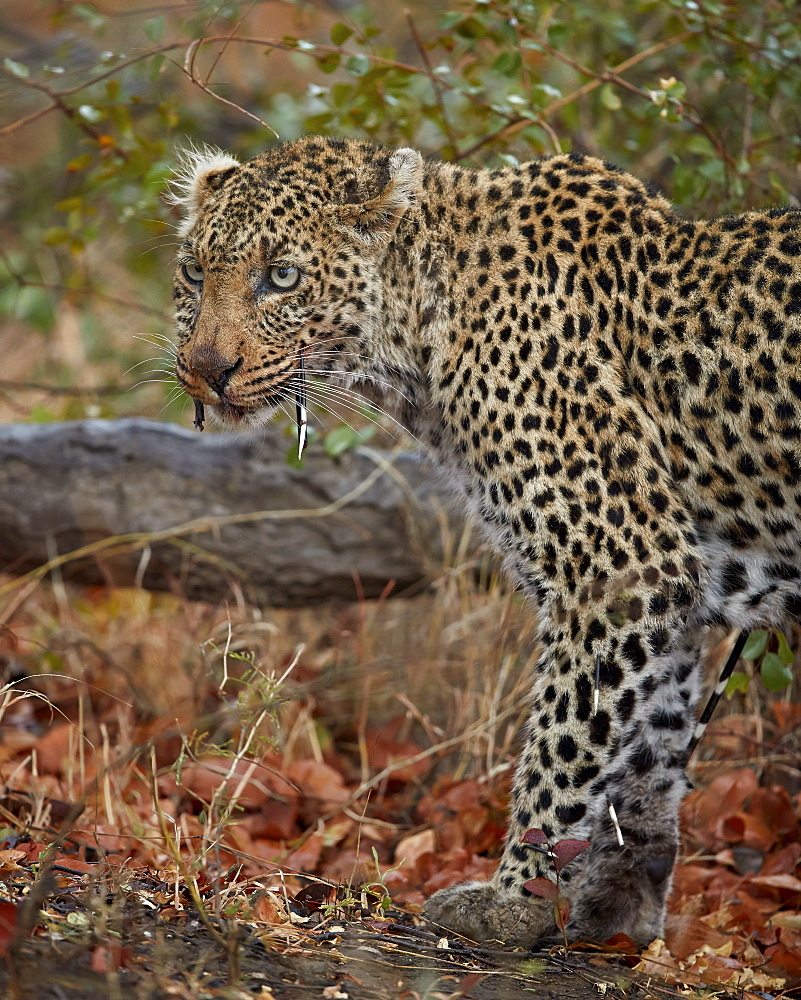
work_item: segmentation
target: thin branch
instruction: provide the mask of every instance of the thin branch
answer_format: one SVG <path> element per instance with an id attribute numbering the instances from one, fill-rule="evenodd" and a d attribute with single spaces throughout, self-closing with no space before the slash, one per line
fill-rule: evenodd
<path id="1" fill-rule="evenodd" d="M 126 300 L 86 287 L 76 287 L 29 280 L 13 272 L 5 260 L 5 256 L 0 252 L 0 259 L 4 260 L 11 276 L 20 288 L 36 288 L 63 295 L 67 298 L 74 297 L 92 297 L 128 310 L 136 310 L 142 313 L 167 321 L 171 320 L 170 314 L 157 308 L 133 301 Z"/>
<path id="2" fill-rule="evenodd" d="M 106 396 L 126 393 L 133 390 L 137 386 L 129 385 L 115 385 L 111 384 L 91 387 L 69 386 L 57 386 L 44 383 L 32 382 L 21 382 L 10 380 L 0 380 L 0 391 L 7 390 L 18 392 L 44 392 L 51 395 L 81 397 L 86 396 Z"/>
<path id="3" fill-rule="evenodd" d="M 621 77 L 622 73 L 655 54 L 681 43 L 693 35 L 692 31 L 683 31 L 631 56 L 608 71 L 597 73 L 566 56 L 533 34 L 529 34 L 545 51 L 583 75 L 592 77 L 589 81 L 570 93 L 553 101 L 539 112 L 536 116 L 521 116 L 511 121 L 505 126 L 485 136 L 460 154 L 459 158 L 470 157 L 485 146 L 501 139 L 507 138 L 528 127 L 535 125 L 545 128 L 545 119 L 554 115 L 564 107 L 587 95 L 607 82 L 614 82 L 634 92 L 639 96 L 650 101 L 650 95 Z"/>
<path id="4" fill-rule="evenodd" d="M 435 72 L 424 44 L 413 18 L 411 11 L 407 8 L 404 12 L 411 35 L 425 68 L 428 77 L 432 85 L 437 103 L 442 117 L 443 127 L 454 152 L 458 149 L 458 140 L 449 119 L 444 100 L 443 94 L 442 81 Z"/>
<path id="5" fill-rule="evenodd" d="M 195 86 L 216 100 L 230 107 L 256 122 L 271 132 L 276 139 L 281 138 L 274 128 L 257 116 L 236 103 L 225 98 L 214 91 L 196 75 L 194 65 L 197 51 L 205 39 L 197 39 L 191 43 L 187 49 L 182 69 L 184 73 Z"/>
<path id="6" fill-rule="evenodd" d="M 31 89 L 36 90 L 47 95 L 53 103 L 51 110 L 58 109 L 97 144 L 102 145 L 102 135 L 83 119 L 78 111 L 65 102 L 59 93 L 43 83 L 31 80 L 23 80 L 24 85 Z M 129 157 L 128 153 L 115 145 L 111 149 L 114 154 L 120 158 L 127 161 Z M 0 70 L 7 76 L 18 81 L 16 76 L 4 67 L 0 65 Z M 4 134 L 5 129 L 0 132 L 0 134 Z"/>
<path id="7" fill-rule="evenodd" d="M 251 0 L 250 5 L 245 13 L 241 15 L 237 22 L 232 29 L 228 38 L 223 44 L 215 56 L 212 64 L 207 73 L 205 83 L 208 84 L 220 60 L 228 47 L 236 32 L 241 26 L 252 11 L 258 0 Z"/>

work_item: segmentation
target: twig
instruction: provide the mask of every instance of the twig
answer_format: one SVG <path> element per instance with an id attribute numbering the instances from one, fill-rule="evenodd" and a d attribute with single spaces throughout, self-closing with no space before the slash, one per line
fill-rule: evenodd
<path id="1" fill-rule="evenodd" d="M 608 82 L 613 82 L 632 90 L 640 96 L 650 101 L 650 97 L 646 92 L 622 79 L 621 74 L 646 59 L 691 37 L 694 33 L 690 31 L 684 31 L 631 56 L 608 71 L 597 73 L 571 59 L 538 38 L 531 35 L 543 49 L 578 72 L 593 78 L 589 81 L 568 94 L 551 102 L 534 117 L 518 117 L 502 128 L 485 136 L 458 156 L 465 159 L 484 147 L 502 138 L 506 138 L 532 125 L 539 125 L 547 130 L 544 119 L 552 116 L 564 107 L 572 103 Z"/>
<path id="2" fill-rule="evenodd" d="M 129 385 L 106 385 L 93 387 L 89 386 L 84 387 L 78 386 L 57 386 L 35 382 L 20 382 L 4 380 L 0 380 L 0 390 L 27 392 L 44 392 L 51 395 L 62 396 L 106 396 L 127 393 L 136 387 Z"/>
<path id="3" fill-rule="evenodd" d="M 31 80 L 22 80 L 1 65 L 0 70 L 8 77 L 22 83 L 29 88 L 46 94 L 53 103 L 50 110 L 58 109 L 64 114 L 97 144 L 102 145 L 102 135 L 86 122 L 77 111 L 64 101 L 62 95 L 43 83 Z M 111 149 L 114 154 L 125 161 L 129 159 L 129 153 L 115 145 L 105 147 Z M 0 134 L 4 134 L 6 130 L 2 129 Z"/>
<path id="4" fill-rule="evenodd" d="M 431 83 L 442 118 L 443 126 L 451 146 L 455 154 L 458 144 L 458 139 L 449 120 L 443 97 L 442 81 L 434 71 L 430 58 L 419 33 L 410 10 L 406 7 L 404 14 L 413 40 L 425 67 L 426 73 Z"/>
<path id="5" fill-rule="evenodd" d="M 82 296 L 93 297 L 128 310 L 134 310 L 163 319 L 169 318 L 165 311 L 133 301 L 125 300 L 89 287 L 73 287 L 66 285 L 29 280 L 15 270 L 12 263 L 6 254 L 0 251 L 0 258 L 9 274 L 20 288 L 36 288 L 61 294 L 68 298 L 72 296 Z"/>

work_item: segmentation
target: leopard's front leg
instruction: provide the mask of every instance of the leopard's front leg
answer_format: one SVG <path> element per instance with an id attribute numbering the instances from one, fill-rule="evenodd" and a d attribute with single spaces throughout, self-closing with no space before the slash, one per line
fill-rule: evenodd
<path id="1" fill-rule="evenodd" d="M 534 692 L 533 708 L 516 777 L 507 840 L 499 868 L 490 883 L 467 883 L 439 891 L 426 903 L 428 917 L 475 940 L 498 940 L 507 944 L 529 946 L 554 937 L 556 931 L 552 904 L 524 889 L 526 880 L 539 876 L 555 879 L 551 860 L 520 842 L 527 829 L 542 829 L 552 843 L 565 838 L 589 839 L 591 847 L 560 874 L 561 889 L 571 902 L 568 936 L 573 940 L 605 941 L 617 933 L 625 933 L 641 946 L 661 934 L 678 842 L 677 813 L 685 790 L 684 751 L 691 735 L 699 654 L 696 636 L 681 637 L 677 625 L 672 641 L 665 629 L 658 641 L 671 647 L 632 671 L 607 658 L 593 664 L 592 657 L 542 656 Z M 640 648 L 631 629 L 615 644 L 617 656 L 626 661 L 621 647 Z"/>
<path id="2" fill-rule="evenodd" d="M 656 456 L 656 447 L 636 435 L 621 434 L 607 444 L 607 477 L 583 484 L 594 503 L 590 515 L 577 521 L 571 545 L 557 484 L 549 481 L 538 495 L 553 498 L 531 519 L 524 558 L 517 559 L 518 578 L 539 598 L 545 621 L 530 716 L 515 781 L 507 840 L 498 870 L 489 885 L 467 884 L 439 891 L 427 903 L 428 916 L 475 939 L 498 939 L 511 944 L 532 945 L 555 932 L 552 905 L 524 888 L 529 878 L 555 876 L 550 859 L 520 843 L 527 829 L 541 829 L 551 842 L 571 838 L 590 840 L 592 846 L 559 876 L 573 913 L 567 930 L 573 939 L 604 940 L 621 931 L 642 945 L 660 933 L 678 840 L 676 811 L 684 791 L 684 749 L 691 735 L 698 639 L 687 634 L 687 622 L 698 603 L 703 572 L 691 523 Z M 622 845 L 609 811 L 610 803 L 618 813 Z M 569 483 L 570 495 L 577 494 L 576 482 Z"/>

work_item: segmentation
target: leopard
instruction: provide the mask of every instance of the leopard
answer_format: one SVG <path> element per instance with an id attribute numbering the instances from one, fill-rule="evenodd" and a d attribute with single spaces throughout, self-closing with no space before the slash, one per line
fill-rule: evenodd
<path id="1" fill-rule="evenodd" d="M 681 215 L 651 186 L 600 158 L 580 153 L 555 154 L 496 169 L 476 168 L 354 139 L 306 136 L 272 146 L 245 162 L 212 147 L 190 150 L 171 189 L 180 213 L 174 295 L 177 330 L 175 377 L 197 406 L 231 428 L 256 428 L 299 399 L 309 370 L 360 390 L 421 442 L 524 596 L 539 641 L 501 858 L 492 879 L 440 888 L 425 904 L 424 914 L 443 928 L 475 940 L 531 949 L 556 934 L 554 908 L 530 880 L 553 877 L 552 844 L 567 838 L 590 844 L 561 874 L 570 939 L 603 942 L 620 933 L 642 946 L 662 934 L 680 840 L 678 819 L 702 678 L 703 657 L 715 628 L 783 627 L 801 616 L 801 210 L 784 206 L 696 220 Z"/>

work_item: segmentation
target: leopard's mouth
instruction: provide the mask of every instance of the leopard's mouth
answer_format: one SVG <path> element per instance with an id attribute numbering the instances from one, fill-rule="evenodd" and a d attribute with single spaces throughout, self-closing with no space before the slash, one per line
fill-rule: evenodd
<path id="1" fill-rule="evenodd" d="M 207 406 L 220 424 L 234 428 L 264 426 L 279 408 L 283 408 L 290 399 L 294 398 L 299 460 L 302 455 L 307 439 L 306 380 L 304 348 L 297 352 L 295 368 L 278 381 L 254 395 L 253 390 L 260 380 L 250 380 L 248 385 L 252 398 L 244 400 L 228 385 L 244 364 L 241 356 L 235 364 L 222 369 L 208 365 L 205 371 L 197 364 L 194 369 L 187 367 L 187 374 L 192 376 L 191 381 L 182 373 L 180 364 L 176 366 L 176 377 L 194 401 L 194 426 L 202 432 L 205 422 L 205 410 Z M 200 373 L 204 378 L 195 378 Z M 212 355 L 212 360 L 216 362 L 217 358 Z"/>
<path id="2" fill-rule="evenodd" d="M 202 431 L 206 422 L 206 411 L 210 411 L 218 425 L 234 429 L 264 426 L 280 408 L 281 401 L 287 394 L 278 389 L 260 394 L 258 400 L 254 402 L 244 401 L 224 391 L 215 393 L 216 398 L 206 398 L 208 394 L 198 393 L 187 388 L 187 392 L 194 404 L 194 427 Z"/>

